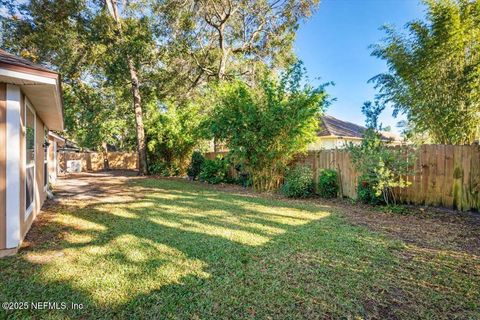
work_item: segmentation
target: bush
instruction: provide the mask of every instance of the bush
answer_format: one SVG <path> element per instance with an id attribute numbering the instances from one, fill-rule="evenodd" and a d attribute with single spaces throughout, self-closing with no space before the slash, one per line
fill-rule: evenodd
<path id="1" fill-rule="evenodd" d="M 205 161 L 205 160 L 204 156 L 200 153 L 201 152 L 195 151 L 192 155 L 190 164 L 187 171 L 187 175 L 193 180 L 196 180 L 199 175 L 200 175 L 202 167 Z"/>
<path id="2" fill-rule="evenodd" d="M 152 162 L 154 163 L 149 163 L 148 170 L 150 174 L 165 176 L 163 177 L 175 176 L 179 174 L 179 168 L 173 165 L 170 165 L 164 162 Z"/>
<path id="3" fill-rule="evenodd" d="M 411 183 L 405 179 L 405 176 L 412 174 L 412 167 L 415 156 L 407 147 L 395 148 L 389 148 L 388 142 L 383 138 L 381 133 L 382 125 L 378 123 L 378 118 L 385 106 L 377 102 L 373 103 L 367 101 L 361 109 L 367 118 L 366 125 L 368 129 L 365 132 L 362 141 L 359 146 L 351 143 L 347 146 L 353 165 L 361 177 L 357 189 L 358 197 L 362 202 L 376 204 L 383 202 L 387 204 L 396 203 L 396 189 L 408 187 Z"/>
<path id="4" fill-rule="evenodd" d="M 282 192 L 285 196 L 295 198 L 304 198 L 312 195 L 313 191 L 313 172 L 310 167 L 304 166 L 298 166 L 288 171 L 285 177 L 285 181 L 281 189 Z"/>
<path id="5" fill-rule="evenodd" d="M 322 169 L 319 176 L 318 189 L 318 193 L 321 197 L 326 198 L 332 198 L 337 197 L 338 192 L 339 188 L 337 171 L 330 169 Z"/>
<path id="6" fill-rule="evenodd" d="M 376 189 L 373 182 L 369 181 L 368 177 L 363 176 L 359 178 L 357 189 L 357 193 L 358 199 L 359 200 L 364 203 L 369 204 L 377 205 L 382 203 L 383 201 L 383 197 L 377 193 Z"/>
<path id="7" fill-rule="evenodd" d="M 239 80 L 235 81 L 222 81 L 213 88 L 211 100 L 213 107 L 204 125 L 207 135 L 225 143 L 229 150 L 230 156 L 235 164 L 242 164 L 250 175 L 254 190 L 269 191 L 277 189 L 282 182 L 285 170 L 296 154 L 306 152 L 308 144 L 315 141 L 318 128 L 318 119 L 322 112 L 328 104 L 328 96 L 325 90 L 325 85 L 316 88 L 309 86 L 303 65 L 299 62 L 289 67 L 279 78 L 272 73 L 259 74 L 253 83 Z"/>
<path id="8" fill-rule="evenodd" d="M 214 160 L 206 159 L 201 167 L 201 171 L 199 175 L 200 180 L 212 184 L 217 184 L 223 182 L 227 182 L 228 177 L 228 173 L 229 163 L 223 157 L 218 157 Z"/>
<path id="9" fill-rule="evenodd" d="M 191 154 L 195 148 L 199 146 L 201 140 L 198 133 L 199 131 L 198 127 L 202 118 L 199 107 L 192 104 L 186 104 L 171 101 L 164 103 L 160 109 L 156 103 L 146 105 L 145 128 L 148 155 L 150 162 L 155 162 L 164 163 L 169 169 L 163 173 L 166 175 L 173 175 L 178 171 L 177 175 L 184 175 L 188 167 Z"/>

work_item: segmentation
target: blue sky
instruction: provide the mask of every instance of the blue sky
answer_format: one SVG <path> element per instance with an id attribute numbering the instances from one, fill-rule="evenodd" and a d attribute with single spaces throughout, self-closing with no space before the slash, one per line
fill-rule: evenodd
<path id="1" fill-rule="evenodd" d="M 306 68 L 311 79 L 321 77 L 320 82 L 334 81 L 336 85 L 327 89 L 330 94 L 337 99 L 329 108 L 327 113 L 340 119 L 364 125 L 364 117 L 361 111 L 362 103 L 368 100 L 373 100 L 375 93 L 372 83 L 366 83 L 372 77 L 387 70 L 385 62 L 369 55 L 371 51 L 368 47 L 372 44 L 377 43 L 384 37 L 384 33 L 378 29 L 383 25 L 388 24 L 401 28 L 409 21 L 422 17 L 424 13 L 424 8 L 418 0 L 323 0 L 315 14 L 300 27 L 295 45 L 295 51 L 299 58 L 304 61 Z M 393 118 L 391 109 L 386 108 L 381 117 L 382 124 L 391 126 L 393 132 L 398 132 L 397 123 L 401 118 Z"/>

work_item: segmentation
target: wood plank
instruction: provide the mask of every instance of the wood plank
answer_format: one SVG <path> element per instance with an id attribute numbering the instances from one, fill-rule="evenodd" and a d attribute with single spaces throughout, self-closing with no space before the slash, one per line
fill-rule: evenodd
<path id="1" fill-rule="evenodd" d="M 437 147 L 434 145 L 429 145 L 427 148 L 427 153 L 429 154 L 428 159 L 429 157 L 429 173 L 430 175 L 428 189 L 429 187 L 428 194 L 428 198 L 427 205 L 433 206 L 437 205 L 437 194 L 438 196 L 437 189 Z"/>
<path id="2" fill-rule="evenodd" d="M 445 145 L 445 172 L 443 194 L 442 192 L 443 200 L 443 206 L 447 208 L 453 208 L 453 185 L 454 181 L 453 177 L 454 165 L 454 147 L 451 145 Z"/>
<path id="3" fill-rule="evenodd" d="M 444 186 L 445 178 L 445 145 L 437 145 L 437 187 L 435 190 L 435 192 L 437 196 L 436 201 L 436 205 L 442 206 L 444 202 L 444 196 L 445 184 Z"/>
<path id="4" fill-rule="evenodd" d="M 479 210 L 480 208 L 480 146 L 472 146 L 471 169 L 471 185 L 473 197 L 472 202 L 472 208 Z"/>
<path id="5" fill-rule="evenodd" d="M 424 203 L 426 205 L 430 205 L 431 203 L 432 194 L 431 190 L 432 184 L 432 174 L 433 168 L 432 168 L 430 147 L 428 144 L 426 147 L 425 145 L 424 162 L 424 172 L 425 178 L 422 182 L 423 189 Z"/>
<path id="6" fill-rule="evenodd" d="M 471 209 L 471 199 L 472 201 L 471 193 L 470 174 L 471 146 L 461 146 L 462 154 L 462 167 L 463 171 L 462 182 L 462 191 L 461 208 L 464 212 Z"/>
<path id="7" fill-rule="evenodd" d="M 454 146 L 453 171 L 453 183 L 452 187 L 453 197 L 453 208 L 456 209 L 461 210 L 462 188 L 462 180 L 463 176 L 462 163 L 462 151 L 461 146 Z"/>

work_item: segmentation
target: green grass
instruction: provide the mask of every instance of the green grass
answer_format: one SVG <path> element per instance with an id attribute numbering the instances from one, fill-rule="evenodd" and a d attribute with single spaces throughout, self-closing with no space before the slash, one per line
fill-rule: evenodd
<path id="1" fill-rule="evenodd" d="M 231 194 L 180 181 L 147 179 L 132 181 L 128 188 L 129 194 L 123 194 L 111 202 L 83 205 L 80 201 L 53 208 L 45 214 L 49 221 L 36 230 L 38 243 L 16 256 L 0 260 L 0 301 L 42 301 L 83 303 L 83 310 L 39 311 L 12 311 L 1 315 L 16 318 L 175 318 L 179 319 L 294 318 L 452 318 L 473 319 L 480 318 L 480 282 L 479 257 L 459 252 L 423 249 L 348 223 L 335 208 L 299 202 Z M 134 195 L 144 195 L 135 200 Z"/>

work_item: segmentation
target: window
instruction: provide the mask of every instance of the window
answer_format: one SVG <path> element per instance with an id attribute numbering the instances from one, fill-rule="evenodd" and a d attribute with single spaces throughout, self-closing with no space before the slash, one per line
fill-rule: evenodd
<path id="1" fill-rule="evenodd" d="M 32 108 L 28 102 L 25 105 L 25 137 L 26 159 L 25 187 L 25 220 L 33 210 L 35 193 L 34 195 L 35 173 L 35 159 L 36 155 L 35 150 L 35 114 Z"/>
<path id="2" fill-rule="evenodd" d="M 49 176 L 48 167 L 48 155 L 49 145 L 48 134 L 48 130 L 45 126 L 44 129 L 44 146 L 43 144 L 44 150 L 44 166 L 43 170 L 44 174 L 44 188 L 47 189 L 48 187 Z"/>

